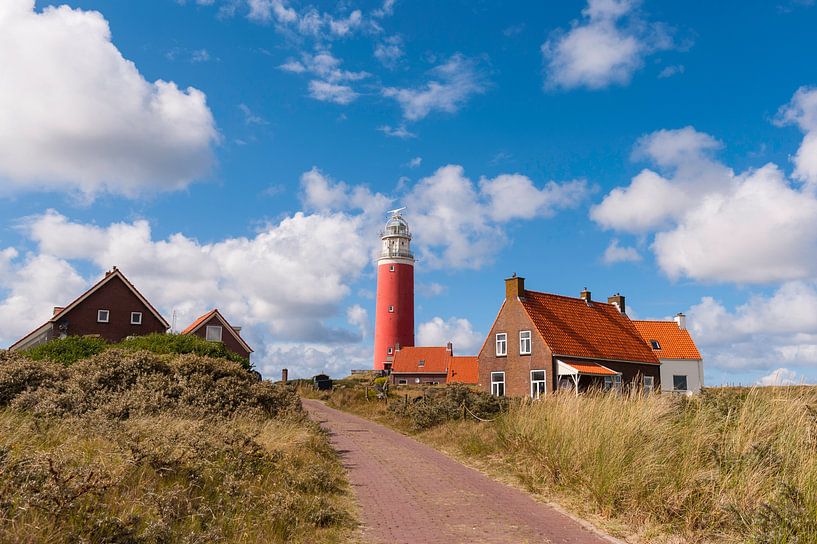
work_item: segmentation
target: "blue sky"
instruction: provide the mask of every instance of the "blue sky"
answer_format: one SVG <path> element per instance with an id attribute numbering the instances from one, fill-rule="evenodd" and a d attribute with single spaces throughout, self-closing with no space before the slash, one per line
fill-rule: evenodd
<path id="1" fill-rule="evenodd" d="M 817 7 L 805 0 L 741 4 L 595 0 L 589 2 L 289 2 L 274 0 L 37 1 L 12 0 L 0 9 L 0 65 L 7 67 L 0 94 L 0 341 L 8 345 L 90 284 L 108 267 L 118 265 L 169 318 L 175 310 L 179 327 L 215 305 L 247 332 L 258 368 L 272 377 L 285 365 L 296 377 L 324 370 L 336 375 L 370 364 L 374 282 L 372 256 L 385 209 L 406 204 L 417 253 L 417 330 L 419 342 L 442 343 L 452 338 L 459 352 L 476 352 L 503 298 L 502 279 L 516 271 L 535 290 L 575 295 L 586 285 L 598 299 L 621 291 L 634 318 L 663 318 L 684 311 L 704 356 L 708 384 L 817 381 L 817 67 L 812 49 Z"/>

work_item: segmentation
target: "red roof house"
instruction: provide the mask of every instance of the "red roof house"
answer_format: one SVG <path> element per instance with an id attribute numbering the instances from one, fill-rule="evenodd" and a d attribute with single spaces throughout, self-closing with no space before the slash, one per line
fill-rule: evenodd
<path id="1" fill-rule="evenodd" d="M 644 342 L 653 352 L 661 363 L 661 391 L 685 394 L 699 393 L 704 384 L 703 367 L 703 359 L 686 327 L 686 317 L 679 313 L 673 321 L 632 321 Z"/>
<path id="2" fill-rule="evenodd" d="M 480 387 L 497 395 L 538 397 L 558 388 L 569 388 L 578 392 L 591 387 L 617 388 L 624 384 L 635 384 L 648 390 L 656 388 L 660 384 L 659 360 L 647 345 L 624 310 L 624 297 L 618 295 L 608 298 L 608 303 L 592 300 L 590 291 L 584 290 L 578 298 L 526 290 L 523 277 L 513 277 L 506 280 L 506 295 L 496 319 L 478 357 Z"/>
<path id="3" fill-rule="evenodd" d="M 129 336 L 136 336 L 166 332 L 170 325 L 124 275 L 118 268 L 114 267 L 96 284 L 65 307 L 55 307 L 51 318 L 45 323 L 10 346 L 9 351 L 24 350 L 57 338 L 69 336 L 93 336 L 102 338 L 110 342 L 119 342 Z"/>
<path id="4" fill-rule="evenodd" d="M 477 364 L 476 357 L 460 356 L 453 356 L 453 345 L 449 342 L 445 347 L 407 347 L 399 349 L 395 354 L 391 369 L 391 379 L 394 384 L 412 384 L 477 383 Z"/>
<path id="5" fill-rule="evenodd" d="M 227 349 L 249 360 L 252 349 L 243 339 L 240 334 L 241 328 L 230 325 L 217 308 L 213 309 L 195 320 L 191 325 L 181 332 L 182 335 L 195 335 L 210 341 L 223 343 Z"/>

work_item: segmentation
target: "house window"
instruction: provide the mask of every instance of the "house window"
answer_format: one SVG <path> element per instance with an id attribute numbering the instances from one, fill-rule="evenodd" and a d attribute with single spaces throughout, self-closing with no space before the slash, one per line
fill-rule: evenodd
<path id="1" fill-rule="evenodd" d="M 419 360 L 418 363 L 418 367 L 424 367 L 425 365 L 425 360 Z"/>
<path id="2" fill-rule="evenodd" d="M 520 331 L 520 355 L 527 355 L 531 354 L 531 331 Z"/>
<path id="3" fill-rule="evenodd" d="M 505 396 L 505 372 L 491 372 L 491 394 L 495 396 Z"/>
<path id="4" fill-rule="evenodd" d="M 133 325 L 141 325 L 142 323 L 142 313 L 140 312 L 131 312 L 131 318 L 130 323 Z"/>
<path id="5" fill-rule="evenodd" d="M 614 389 L 618 392 L 621 388 L 621 375 L 609 375 L 604 377 L 604 390 L 607 391 Z"/>
<path id="6" fill-rule="evenodd" d="M 546 372 L 543 370 L 533 370 L 531 373 L 531 399 L 538 399 L 542 395 L 546 394 Z"/>
<path id="7" fill-rule="evenodd" d="M 388 311 L 391 313 L 395 312 L 394 311 L 394 306 L 390 305 L 388 308 Z"/>
<path id="8" fill-rule="evenodd" d="M 688 387 L 687 376 L 685 375 L 673 375 L 673 390 L 678 391 L 687 391 Z"/>
<path id="9" fill-rule="evenodd" d="M 644 395 L 649 395 L 653 392 L 654 386 L 654 376 L 643 376 Z"/>
<path id="10" fill-rule="evenodd" d="M 660 343 L 656 340 L 652 339 L 654 340 L 650 340 L 650 342 L 652 349 L 657 350 L 661 350 L 661 348 Z"/>
<path id="11" fill-rule="evenodd" d="M 496 356 L 507 356 L 507 333 L 497 333 L 496 336 Z"/>
<path id="12" fill-rule="evenodd" d="M 222 326 L 206 326 L 206 341 L 221 342 L 222 340 Z"/>
<path id="13" fill-rule="evenodd" d="M 97 322 L 100 323 L 109 323 L 110 311 L 105 309 L 101 309 L 103 310 L 98 310 Z"/>
<path id="14" fill-rule="evenodd" d="M 407 385 L 407 379 L 399 379 L 397 383 L 399 384 L 397 385 Z"/>
<path id="15" fill-rule="evenodd" d="M 389 271 L 393 272 L 395 271 L 395 267 L 394 265 L 390 265 Z"/>

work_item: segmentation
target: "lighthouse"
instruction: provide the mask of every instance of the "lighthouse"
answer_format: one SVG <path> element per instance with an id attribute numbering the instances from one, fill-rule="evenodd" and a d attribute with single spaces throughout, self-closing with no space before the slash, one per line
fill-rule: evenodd
<path id="1" fill-rule="evenodd" d="M 390 216 L 381 235 L 381 251 L 377 261 L 377 282 L 374 357 L 374 370 L 389 370 L 396 350 L 402 347 L 414 346 L 414 259 L 410 246 L 411 236 L 408 225 L 400 213 L 405 207 L 390 212 Z"/>

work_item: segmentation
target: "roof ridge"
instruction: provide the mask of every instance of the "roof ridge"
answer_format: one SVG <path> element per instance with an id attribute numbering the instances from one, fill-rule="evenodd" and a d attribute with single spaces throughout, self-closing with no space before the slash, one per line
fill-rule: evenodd
<path id="1" fill-rule="evenodd" d="M 574 301 L 581 302 L 586 302 L 585 299 L 578 297 L 573 297 L 566 295 L 536 291 L 526 289 L 524 292 L 527 293 L 531 293 L 548 296 L 557 297 Z M 595 300 L 592 299 L 589 301 L 593 304 L 603 304 L 609 306 L 614 306 L 613 304 L 599 300 Z"/>

